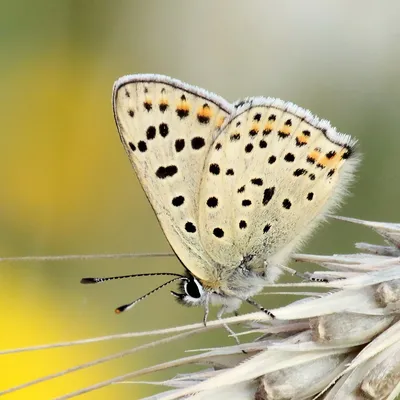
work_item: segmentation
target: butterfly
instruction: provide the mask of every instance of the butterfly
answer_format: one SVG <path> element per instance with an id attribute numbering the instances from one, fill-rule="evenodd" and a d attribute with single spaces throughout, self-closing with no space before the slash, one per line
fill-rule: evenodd
<path id="1" fill-rule="evenodd" d="M 292 254 L 342 199 L 353 176 L 358 162 L 355 140 L 348 135 L 337 132 L 328 121 L 319 119 L 306 110 L 291 103 L 274 98 L 252 97 L 231 104 L 221 97 L 199 88 L 162 75 L 142 74 L 123 77 L 116 81 L 113 91 L 113 105 L 114 115 L 121 141 L 166 237 L 185 270 L 184 274 L 161 273 L 138 274 L 126 276 L 170 275 L 174 278 L 133 302 L 117 308 L 117 312 L 124 311 L 155 291 L 174 281 L 180 281 L 180 293 L 172 292 L 179 302 L 190 306 L 202 305 L 208 314 L 209 303 L 222 305 L 219 314 L 236 311 L 244 300 L 273 316 L 252 299 L 266 284 L 275 282 Z M 83 278 L 83 283 L 102 282 L 113 278 Z"/>

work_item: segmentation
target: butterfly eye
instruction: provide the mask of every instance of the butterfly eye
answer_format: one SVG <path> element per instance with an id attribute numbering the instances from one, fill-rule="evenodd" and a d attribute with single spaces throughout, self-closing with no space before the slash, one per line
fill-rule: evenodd
<path id="1" fill-rule="evenodd" d="M 188 279 L 188 280 L 184 282 L 184 290 L 187 296 L 196 299 L 200 298 L 203 291 L 203 290 L 200 283 L 194 278 L 192 279 Z"/>

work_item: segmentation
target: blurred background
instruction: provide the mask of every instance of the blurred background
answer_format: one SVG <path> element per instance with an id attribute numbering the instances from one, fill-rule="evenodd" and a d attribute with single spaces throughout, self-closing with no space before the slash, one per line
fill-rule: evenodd
<path id="1" fill-rule="evenodd" d="M 400 98 L 400 3 L 394 0 L 381 3 L 373 1 L 248 1 L 131 1 L 15 0 L 1 2 L 0 7 L 0 164 L 0 257 L 36 255 L 87 254 L 169 251 L 169 247 L 125 155 L 114 124 L 110 101 L 113 82 L 122 75 L 134 73 L 162 73 L 211 90 L 231 101 L 247 96 L 261 95 L 278 97 L 294 102 L 331 121 L 340 130 L 359 138 L 363 161 L 350 197 L 339 213 L 343 215 L 373 220 L 400 222 L 399 152 L 400 134 L 398 129 Z M 46 263 L 0 263 L 0 349 L 12 348 L 119 333 L 168 327 L 201 321 L 204 311 L 179 306 L 165 289 L 125 314 L 116 316 L 112 309 L 136 298 L 163 281 L 157 278 L 89 286 L 79 285 L 80 277 L 136 273 L 152 271 L 182 271 L 177 259 L 69 261 Z M 11 394 L 10 399 L 49 399 L 135 369 L 182 356 L 184 350 L 232 343 L 224 331 L 194 337 L 179 343 L 158 348 Z M 144 341 L 131 339 L 61 349 L 0 356 L 0 390 L 139 344 Z M 355 241 L 381 241 L 376 235 L 358 226 L 332 221 L 322 227 L 303 250 L 317 254 L 351 252 Z M 84 399 L 137 398 L 157 392 L 160 388 L 135 385 L 116 385 L 85 395 Z M 295 298 L 259 298 L 267 308 L 272 308 Z M 179 371 L 169 371 L 142 379 L 163 379 Z M 254 311 L 244 306 L 240 312 Z"/>

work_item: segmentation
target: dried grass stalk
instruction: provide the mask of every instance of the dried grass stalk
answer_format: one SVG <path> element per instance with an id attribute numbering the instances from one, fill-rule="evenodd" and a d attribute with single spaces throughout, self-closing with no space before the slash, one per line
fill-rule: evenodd
<path id="1" fill-rule="evenodd" d="M 240 335 L 243 344 L 203 350 L 199 353 L 117 377 L 60 397 L 66 399 L 118 382 L 133 383 L 130 379 L 144 374 L 189 364 L 200 364 L 208 367 L 201 372 L 182 374 L 163 382 L 153 382 L 173 389 L 145 399 L 148 400 L 196 399 L 219 400 L 305 400 L 317 398 L 328 400 L 359 399 L 394 400 L 400 392 L 400 224 L 371 222 L 347 218 L 339 219 L 364 225 L 377 231 L 387 242 L 386 247 L 363 243 L 355 244 L 361 252 L 355 254 L 324 256 L 298 254 L 294 256 L 295 261 L 314 262 L 325 269 L 307 275 L 312 279 L 303 283 L 270 285 L 274 287 L 315 287 L 325 289 L 325 293 L 307 293 L 308 297 L 281 308 L 271 310 L 277 318 L 273 320 L 263 313 L 259 312 L 228 318 L 223 321 L 230 324 L 247 323 L 248 330 Z M 162 345 L 189 335 L 222 326 L 222 321 L 210 321 L 206 329 L 201 323 L 165 330 L 118 335 L 113 338 L 167 334 L 175 335 L 90 363 L 75 367 L 75 371 L 156 345 Z M 10 389 L 6 392 L 18 391 L 39 381 L 33 381 Z M 249 333 L 258 335 L 256 340 L 245 343 L 243 339 Z M 68 370 L 39 380 L 44 381 L 72 371 Z M 90 339 L 90 341 L 107 340 L 111 337 Z M 60 343 L 49 347 L 59 347 L 68 344 Z M 320 278 L 328 278 L 328 282 L 320 282 Z M 21 351 L 28 349 L 18 349 L 2 353 Z M 79 341 L 71 344 L 83 344 Z"/>

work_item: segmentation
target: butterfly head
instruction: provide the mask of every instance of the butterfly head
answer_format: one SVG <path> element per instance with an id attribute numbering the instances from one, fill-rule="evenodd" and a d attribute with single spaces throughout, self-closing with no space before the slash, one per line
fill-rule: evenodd
<path id="1" fill-rule="evenodd" d="M 254 293 L 243 287 L 234 289 L 228 286 L 222 284 L 222 282 L 218 280 L 206 281 L 199 278 L 194 275 L 190 271 L 186 270 L 185 277 L 179 281 L 179 292 L 170 291 L 172 293 L 180 304 L 190 306 L 202 306 L 208 309 L 208 304 L 217 305 L 222 305 L 225 310 L 234 311 L 239 308 L 243 300 L 247 300 L 247 296 L 254 294 Z M 257 293 L 262 286 L 253 284 L 251 289 L 254 289 L 257 285 Z M 233 273 L 232 278 L 234 279 L 237 273 Z"/>
<path id="2" fill-rule="evenodd" d="M 180 280 L 179 287 L 180 291 L 178 292 L 171 291 L 171 294 L 174 295 L 178 302 L 185 305 L 192 306 L 202 305 L 206 300 L 207 295 L 207 291 L 204 287 L 200 280 L 188 272 L 185 279 Z"/>

